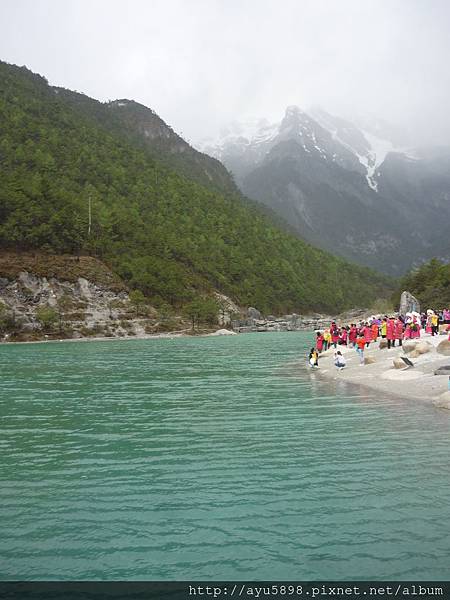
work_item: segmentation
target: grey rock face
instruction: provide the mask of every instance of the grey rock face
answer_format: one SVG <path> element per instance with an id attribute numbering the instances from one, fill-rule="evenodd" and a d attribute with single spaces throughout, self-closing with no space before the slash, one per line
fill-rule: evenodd
<path id="1" fill-rule="evenodd" d="M 253 307 L 249 307 L 247 311 L 248 318 L 251 319 L 260 320 L 261 318 L 261 313 L 257 309 Z"/>
<path id="2" fill-rule="evenodd" d="M 91 281 L 81 278 L 76 282 L 63 281 L 53 278 L 40 277 L 27 272 L 21 272 L 16 280 L 6 280 L 7 283 L 0 288 L 0 302 L 5 306 L 7 310 L 15 315 L 15 319 L 21 326 L 21 331 L 27 331 L 40 330 L 39 310 L 45 307 L 53 308 L 59 314 L 61 319 L 74 328 L 108 327 L 114 320 L 118 320 L 121 313 L 125 313 L 130 305 L 127 292 L 122 291 L 118 293 L 108 289 L 104 289 Z"/>
<path id="3" fill-rule="evenodd" d="M 420 304 L 418 300 L 408 291 L 404 291 L 401 295 L 399 311 L 400 315 L 405 316 L 407 312 L 420 312 Z"/>

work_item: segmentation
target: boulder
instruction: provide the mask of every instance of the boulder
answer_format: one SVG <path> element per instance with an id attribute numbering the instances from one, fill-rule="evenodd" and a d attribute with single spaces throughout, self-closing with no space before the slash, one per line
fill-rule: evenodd
<path id="1" fill-rule="evenodd" d="M 379 349 L 386 349 L 388 347 L 388 343 L 386 339 L 381 338 L 379 344 Z"/>
<path id="2" fill-rule="evenodd" d="M 259 320 L 261 319 L 261 314 L 257 309 L 253 307 L 249 307 L 247 311 L 247 314 L 250 319 L 254 319 Z"/>
<path id="3" fill-rule="evenodd" d="M 450 410 L 450 391 L 447 391 L 443 393 L 443 394 L 433 401 L 434 406 L 438 408 L 442 408 Z"/>
<path id="4" fill-rule="evenodd" d="M 405 368 L 406 365 L 405 364 L 401 358 L 398 357 L 393 359 L 393 365 L 395 369 L 401 369 Z"/>
<path id="5" fill-rule="evenodd" d="M 408 357 L 411 358 L 418 358 L 420 356 L 420 352 L 416 349 L 411 352 L 410 351 Z"/>
<path id="6" fill-rule="evenodd" d="M 420 313 L 420 304 L 418 300 L 408 291 L 404 291 L 401 295 L 399 313 L 404 316 L 409 312 L 416 312 Z"/>
<path id="7" fill-rule="evenodd" d="M 365 365 L 372 364 L 376 362 L 376 359 L 374 357 L 370 356 L 364 358 L 364 363 Z"/>
<path id="8" fill-rule="evenodd" d="M 405 341 L 402 346 L 403 351 L 408 354 L 416 349 L 417 342 L 407 340 L 409 341 Z"/>
<path id="9" fill-rule="evenodd" d="M 420 354 L 424 354 L 431 351 L 433 347 L 429 342 L 425 341 L 421 341 L 417 343 L 415 350 L 416 351 Z"/>
<path id="10" fill-rule="evenodd" d="M 231 335 L 237 335 L 236 332 L 225 329 L 220 329 L 210 335 L 216 336 Z"/>
<path id="11" fill-rule="evenodd" d="M 445 365 L 438 368 L 438 369 L 434 371 L 434 375 L 445 375 L 450 376 L 450 365 Z"/>
<path id="12" fill-rule="evenodd" d="M 436 349 L 438 353 L 443 355 L 446 356 L 450 356 L 450 340 L 442 340 L 438 345 Z"/>

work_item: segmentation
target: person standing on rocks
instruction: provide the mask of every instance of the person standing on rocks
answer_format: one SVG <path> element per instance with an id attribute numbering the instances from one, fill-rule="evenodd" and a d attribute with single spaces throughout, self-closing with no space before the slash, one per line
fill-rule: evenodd
<path id="1" fill-rule="evenodd" d="M 349 342 L 352 347 L 355 347 L 356 345 L 356 340 L 358 332 L 357 331 L 356 324 L 352 324 L 350 328 L 348 338 L 349 338 Z"/>
<path id="2" fill-rule="evenodd" d="M 386 338 L 387 330 L 387 317 L 384 317 L 382 321 L 380 330 L 381 332 L 381 336 L 384 340 Z"/>
<path id="3" fill-rule="evenodd" d="M 348 333 L 346 326 L 342 327 L 339 339 L 339 344 L 347 346 L 347 343 Z"/>
<path id="4" fill-rule="evenodd" d="M 434 311 L 433 314 L 431 316 L 431 336 L 438 335 L 439 319 L 437 314 Z"/>
<path id="5" fill-rule="evenodd" d="M 364 366 L 364 350 L 366 342 L 365 338 L 362 332 L 360 332 L 356 340 L 356 351 L 359 355 L 360 361 L 360 366 Z"/>
<path id="6" fill-rule="evenodd" d="M 329 329 L 325 329 L 323 333 L 324 342 L 323 343 L 323 351 L 326 351 L 331 345 L 331 335 Z"/>
<path id="7" fill-rule="evenodd" d="M 379 327 L 376 321 L 377 320 L 373 320 L 371 324 L 372 336 L 372 341 L 377 342 L 378 334 L 379 336 Z"/>
<path id="8" fill-rule="evenodd" d="M 390 349 L 392 344 L 392 347 L 395 347 L 395 323 L 393 317 L 389 318 L 386 324 L 386 336 L 388 343 L 388 349 Z"/>
<path id="9" fill-rule="evenodd" d="M 371 328 L 367 322 L 366 322 L 363 328 L 363 332 L 367 348 L 368 348 L 372 340 L 372 332 Z"/>
<path id="10" fill-rule="evenodd" d="M 443 319 L 444 324 L 450 324 L 450 310 L 447 308 L 443 310 Z"/>
<path id="11" fill-rule="evenodd" d="M 324 343 L 324 337 L 321 331 L 317 331 L 316 336 L 316 348 L 319 354 L 322 352 Z"/>
<path id="12" fill-rule="evenodd" d="M 334 320 L 331 324 L 330 328 L 331 338 L 331 342 L 336 349 L 337 345 L 337 344 L 339 340 L 339 330 Z"/>
<path id="13" fill-rule="evenodd" d="M 395 339 L 398 340 L 400 348 L 402 345 L 403 336 L 404 330 L 404 325 L 401 319 L 399 317 L 395 322 Z"/>

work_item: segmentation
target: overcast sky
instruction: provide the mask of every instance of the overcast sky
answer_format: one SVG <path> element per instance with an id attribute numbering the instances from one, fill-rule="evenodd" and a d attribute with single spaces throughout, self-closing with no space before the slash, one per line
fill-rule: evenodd
<path id="1" fill-rule="evenodd" d="M 280 120 L 287 105 L 296 104 L 304 108 L 316 103 L 336 114 L 349 115 L 353 113 L 378 115 L 399 125 L 410 127 L 418 141 L 450 144 L 450 38 L 450 0 L 55 0 L 0 0 L 0 59 L 27 67 L 47 77 L 50 83 L 83 92 L 102 101 L 119 98 L 134 99 L 152 108 L 179 133 L 191 141 L 214 135 L 230 121 L 265 116 L 272 120 Z"/>

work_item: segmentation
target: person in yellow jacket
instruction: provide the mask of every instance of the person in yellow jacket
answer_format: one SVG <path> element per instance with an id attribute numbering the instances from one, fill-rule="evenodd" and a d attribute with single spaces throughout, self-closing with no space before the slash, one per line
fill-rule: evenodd
<path id="1" fill-rule="evenodd" d="M 331 343 L 332 337 L 329 329 L 325 329 L 323 334 L 324 342 L 323 349 L 324 351 L 328 349 L 331 345 Z"/>
<path id="2" fill-rule="evenodd" d="M 431 336 L 438 335 L 438 331 L 439 319 L 437 314 L 433 313 L 431 316 Z"/>
<path id="3" fill-rule="evenodd" d="M 383 339 L 386 338 L 387 330 L 387 320 L 385 317 L 382 321 L 380 328 L 380 334 Z"/>

